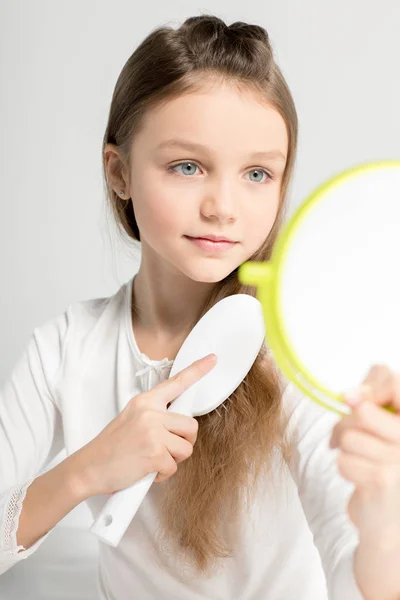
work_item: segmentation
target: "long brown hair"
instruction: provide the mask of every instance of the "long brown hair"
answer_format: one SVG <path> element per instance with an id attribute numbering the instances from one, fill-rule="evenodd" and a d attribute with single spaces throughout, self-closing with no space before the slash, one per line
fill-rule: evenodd
<path id="1" fill-rule="evenodd" d="M 290 447 L 286 439 L 281 407 L 282 379 L 267 350 L 264 346 L 250 372 L 222 408 L 199 418 L 199 432 L 193 455 L 179 466 L 177 474 L 159 487 L 163 492 L 162 519 L 163 540 L 174 546 L 174 554 L 180 549 L 202 571 L 216 564 L 218 559 L 231 555 L 238 538 L 243 505 L 249 506 L 262 474 L 270 474 L 269 485 L 272 480 L 272 457 L 276 448 L 280 449 L 282 457 L 287 459 Z M 177 29 L 162 27 L 153 30 L 135 50 L 123 67 L 115 87 L 103 142 L 103 150 L 107 143 L 116 144 L 128 164 L 132 139 L 138 131 L 145 113 L 158 104 L 196 89 L 205 74 L 257 92 L 281 115 L 286 124 L 289 142 L 287 161 L 282 181 L 279 211 L 271 233 L 251 260 L 264 261 L 268 259 L 284 217 L 288 187 L 294 167 L 298 132 L 296 109 L 289 89 L 279 68 L 275 62 L 267 31 L 260 26 L 237 21 L 229 26 L 215 16 L 203 15 L 189 18 Z M 103 169 L 108 197 L 118 225 L 132 239 L 140 241 L 140 235 L 131 200 L 122 200 L 108 184 L 103 152 Z M 216 286 L 202 313 L 223 297 L 238 293 L 254 294 L 254 290 L 238 282 L 237 269 Z"/>

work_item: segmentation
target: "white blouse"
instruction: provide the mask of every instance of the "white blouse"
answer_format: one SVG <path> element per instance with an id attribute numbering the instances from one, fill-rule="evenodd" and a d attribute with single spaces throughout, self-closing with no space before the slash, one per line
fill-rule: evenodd
<path id="1" fill-rule="evenodd" d="M 159 521 L 155 501 L 161 487 L 153 485 L 117 548 L 100 542 L 98 577 L 98 593 L 101 600 L 148 600 L 158 598 L 179 600 L 363 600 L 354 580 L 352 565 L 354 551 L 358 543 L 357 531 L 347 516 L 347 504 L 354 487 L 339 475 L 335 459 L 338 451 L 329 449 L 328 443 L 332 429 L 339 417 L 314 403 L 289 384 L 283 396 L 284 409 L 289 411 L 289 424 L 295 440 L 294 457 L 278 487 L 258 494 L 244 523 L 242 540 L 233 557 L 224 559 L 218 571 L 210 576 L 194 576 L 181 564 L 177 563 L 156 543 L 156 532 Z M 27 488 L 63 448 L 70 455 L 96 437 L 112 419 L 116 417 L 132 397 L 150 388 L 168 376 L 172 362 L 167 359 L 154 361 L 140 352 L 133 335 L 130 306 L 132 283 L 131 279 L 110 297 L 83 301 L 70 305 L 64 313 L 35 329 L 22 355 L 0 393 L 0 575 L 35 552 L 52 530 L 26 550 L 15 541 L 19 518 Z M 99 495 L 86 500 L 95 519 L 109 495 Z"/>

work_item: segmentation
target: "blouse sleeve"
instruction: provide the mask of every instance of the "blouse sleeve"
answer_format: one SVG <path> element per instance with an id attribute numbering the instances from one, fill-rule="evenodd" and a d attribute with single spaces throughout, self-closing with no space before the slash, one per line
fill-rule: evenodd
<path id="1" fill-rule="evenodd" d="M 298 490 L 299 497 L 316 546 L 319 552 L 327 583 L 329 600 L 364 600 L 355 580 L 353 568 L 353 559 L 355 550 L 358 544 L 358 531 L 349 518 L 347 508 L 354 486 L 340 475 L 336 460 L 339 450 L 329 449 L 329 441 L 334 426 L 341 417 L 318 404 L 299 392 L 291 382 L 284 392 L 284 405 L 288 410 L 288 426 L 292 441 L 293 455 L 289 466 Z"/>
<path id="2" fill-rule="evenodd" d="M 17 563 L 34 553 L 49 534 L 50 530 L 28 549 L 17 545 L 17 534 L 20 514 L 27 489 L 34 479 L 44 471 L 46 466 L 64 448 L 61 414 L 51 394 L 52 382 L 60 368 L 67 329 L 67 318 L 65 314 L 35 329 L 28 342 L 25 349 L 0 392 L 0 575 Z"/>

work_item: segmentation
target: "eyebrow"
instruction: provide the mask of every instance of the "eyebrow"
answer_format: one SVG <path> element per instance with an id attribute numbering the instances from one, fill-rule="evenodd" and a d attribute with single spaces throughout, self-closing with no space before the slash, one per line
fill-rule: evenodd
<path id="1" fill-rule="evenodd" d="M 212 154 L 212 150 L 206 146 L 196 143 L 192 142 L 182 139 L 169 139 L 162 142 L 157 146 L 156 150 L 162 150 L 168 148 L 181 148 L 190 151 L 204 151 Z M 275 159 L 279 160 L 286 161 L 286 157 L 281 151 L 277 149 L 266 151 L 261 151 L 253 152 L 249 157 L 255 159 L 259 158 L 270 159 Z"/>

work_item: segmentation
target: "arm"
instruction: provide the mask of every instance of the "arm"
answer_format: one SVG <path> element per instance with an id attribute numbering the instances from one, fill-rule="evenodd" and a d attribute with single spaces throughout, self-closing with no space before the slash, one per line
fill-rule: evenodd
<path id="1" fill-rule="evenodd" d="M 339 475 L 336 460 L 337 452 L 329 449 L 329 442 L 333 427 L 340 417 L 304 396 L 290 383 L 284 394 L 284 404 L 288 411 L 288 425 L 293 447 L 293 456 L 289 466 L 294 480 L 297 486 L 300 500 L 317 548 L 320 555 L 327 582 L 328 593 L 330 600 L 364 600 L 356 583 L 353 567 L 354 554 L 358 544 L 358 532 L 347 515 L 347 505 L 354 487 Z"/>
<path id="2" fill-rule="evenodd" d="M 16 533 L 17 538 L 16 542 L 18 547 L 28 549 L 44 536 L 75 507 L 89 497 L 83 484 L 84 476 L 84 465 L 80 460 L 80 455 L 75 453 L 44 474 L 34 479 L 27 489 L 26 494 L 23 500 L 22 509 L 19 519 L 18 529 Z"/>
<path id="3" fill-rule="evenodd" d="M 26 558 L 38 548 L 47 536 L 50 529 L 75 501 L 57 494 L 53 498 L 52 485 L 60 482 L 60 476 L 65 473 L 65 468 L 56 468 L 42 477 L 36 478 L 63 447 L 62 422 L 60 412 L 51 395 L 51 385 L 60 367 L 67 327 L 67 317 L 63 315 L 35 330 L 22 355 L 0 393 L 0 575 L 17 562 Z M 48 512 L 55 498 L 62 504 Z M 24 549 L 23 544 L 35 541 L 29 549 Z"/>

